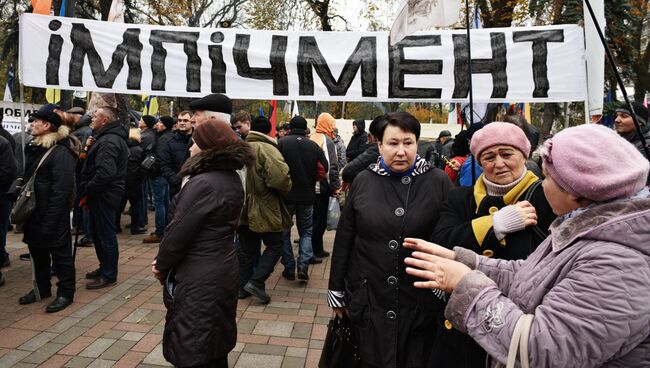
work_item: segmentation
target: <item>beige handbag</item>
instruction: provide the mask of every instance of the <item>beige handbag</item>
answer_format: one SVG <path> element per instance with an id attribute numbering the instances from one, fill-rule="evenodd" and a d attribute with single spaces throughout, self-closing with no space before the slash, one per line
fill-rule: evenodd
<path id="1" fill-rule="evenodd" d="M 515 326 L 508 351 L 507 363 L 505 366 L 499 362 L 496 366 L 498 368 L 514 368 L 517 356 L 518 352 L 522 368 L 529 368 L 528 349 L 528 342 L 531 326 L 535 316 L 531 314 L 523 314 L 518 320 Z"/>

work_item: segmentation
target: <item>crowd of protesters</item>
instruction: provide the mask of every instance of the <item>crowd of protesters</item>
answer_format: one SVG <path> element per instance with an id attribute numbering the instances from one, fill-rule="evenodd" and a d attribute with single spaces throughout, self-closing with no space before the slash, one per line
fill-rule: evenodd
<path id="1" fill-rule="evenodd" d="M 648 162 L 629 109 L 623 104 L 616 110 L 615 131 L 594 125 L 567 129 L 539 147 L 540 133 L 520 116 L 503 116 L 503 122 L 482 121 L 455 135 L 444 129 L 433 143 L 420 137 L 420 123 L 409 113 L 396 112 L 377 117 L 367 126 L 363 119 L 353 121 L 353 135 L 346 147 L 331 113 L 319 113 L 312 128 L 301 115 L 275 128 L 267 118 L 234 111 L 229 97 L 215 93 L 194 101 L 174 117 L 146 115 L 130 125 L 121 121 L 115 108 L 106 105 L 88 113 L 78 107 L 65 111 L 48 103 L 31 115 L 29 131 L 12 136 L 0 128 L 0 266 L 11 265 L 5 242 L 14 202 L 28 189 L 35 194 L 34 207 L 25 221 L 14 224 L 30 251 L 20 259 L 32 259 L 36 286 L 18 300 L 21 305 L 52 297 L 51 275 L 58 277 L 56 296 L 46 307 L 46 313 L 59 312 L 74 302 L 76 247 L 94 246 L 98 268 L 85 274 L 88 290 L 112 287 L 118 280 L 120 219 L 127 212 L 131 223 L 123 225 L 132 235 L 145 234 L 141 242 L 160 246 L 151 271 L 161 283 L 167 312 L 163 343 L 164 357 L 177 367 L 228 367 L 227 356 L 236 344 L 236 299 L 254 297 L 264 303 L 272 301 L 265 284 L 280 260 L 283 278 L 308 283 L 311 266 L 330 256 L 323 241 L 330 202 L 345 199 L 333 247 L 327 301 L 337 318 L 349 320 L 363 367 L 481 367 L 505 362 L 514 328 L 522 314 L 534 314 L 529 356 L 533 366 L 649 366 L 650 310 L 643 305 L 650 297 L 650 203 Z M 633 104 L 645 139 L 650 140 L 647 108 Z M 543 347 L 552 344 L 577 347 L 556 354 Z M 294 222 L 298 233 L 296 257 L 291 236 Z M 154 223 L 148 224 L 148 211 L 154 211 Z M 6 282 L 0 271 L 0 286 Z"/>

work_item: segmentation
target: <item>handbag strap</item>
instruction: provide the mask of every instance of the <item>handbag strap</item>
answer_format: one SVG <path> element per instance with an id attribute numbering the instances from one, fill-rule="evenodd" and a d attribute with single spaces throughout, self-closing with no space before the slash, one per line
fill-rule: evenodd
<path id="1" fill-rule="evenodd" d="M 39 162 L 32 176 L 33 177 L 35 178 L 39 168 L 40 168 L 42 164 L 49 155 L 54 149 L 56 146 L 57 145 L 53 145 L 52 147 L 48 149 Z"/>
<path id="2" fill-rule="evenodd" d="M 513 332 L 510 343 L 506 365 L 505 368 L 514 368 L 517 356 L 518 352 L 522 368 L 529 368 L 528 347 L 528 341 L 530 330 L 534 317 L 532 314 L 523 314 L 518 319 Z M 496 365 L 499 366 L 503 365 Z"/>

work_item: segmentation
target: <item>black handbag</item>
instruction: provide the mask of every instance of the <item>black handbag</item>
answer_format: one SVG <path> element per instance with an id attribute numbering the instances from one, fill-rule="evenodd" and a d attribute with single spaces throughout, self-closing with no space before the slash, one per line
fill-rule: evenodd
<path id="1" fill-rule="evenodd" d="M 349 318 L 345 317 L 341 318 L 336 316 L 328 323 L 328 329 L 321 356 L 319 362 L 319 368 L 361 368 L 361 363 L 357 340 Z"/>
<path id="2" fill-rule="evenodd" d="M 11 218 L 13 223 L 19 225 L 23 225 L 34 212 L 36 208 L 36 197 L 34 189 L 34 182 L 39 168 L 56 146 L 56 145 L 47 150 L 39 162 L 37 167 L 28 182 L 23 186 L 14 206 L 11 212 Z"/>

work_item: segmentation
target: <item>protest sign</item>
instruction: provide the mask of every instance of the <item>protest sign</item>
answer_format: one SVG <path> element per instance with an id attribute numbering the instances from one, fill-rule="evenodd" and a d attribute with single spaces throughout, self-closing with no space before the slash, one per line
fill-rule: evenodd
<path id="1" fill-rule="evenodd" d="M 25 122 L 26 124 L 31 113 L 36 111 L 42 106 L 37 104 L 24 104 L 24 110 L 21 108 L 21 103 L 4 102 L 0 102 L 0 113 L 3 116 L 2 125 L 9 133 L 14 134 L 21 131 L 21 116 L 25 116 Z"/>

